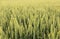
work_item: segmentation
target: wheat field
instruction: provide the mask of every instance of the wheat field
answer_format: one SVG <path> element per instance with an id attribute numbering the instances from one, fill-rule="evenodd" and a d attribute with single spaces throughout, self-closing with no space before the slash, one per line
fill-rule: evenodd
<path id="1" fill-rule="evenodd" d="M 32 2 L 32 5 L 31 3 L 30 5 L 31 1 L 28 3 L 29 2 L 25 2 L 25 5 L 23 1 L 20 3 L 21 2 L 16 2 L 16 0 L 13 4 L 13 2 L 9 3 L 11 2 L 7 3 L 9 2 L 5 0 L 6 1 L 0 1 L 0 39 L 60 39 L 60 7 L 58 3 L 60 2 L 56 3 L 58 5 L 53 4 L 56 2 L 52 2 L 52 6 L 50 3 L 51 3 L 49 0 L 49 5 L 47 1 L 46 4 L 43 4 L 46 2 L 42 3 L 37 2 L 39 3 L 36 2 Z M 38 3 L 36 4 L 34 3 Z"/>

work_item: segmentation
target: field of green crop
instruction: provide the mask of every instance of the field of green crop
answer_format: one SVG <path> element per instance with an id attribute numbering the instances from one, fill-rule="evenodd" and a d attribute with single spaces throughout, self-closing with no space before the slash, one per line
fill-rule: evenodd
<path id="1" fill-rule="evenodd" d="M 28 6 L 26 7 L 20 6 L 18 7 L 1 7 L 0 10 L 0 39 L 60 39 L 60 7 L 59 6 L 53 7 L 38 7 Z"/>

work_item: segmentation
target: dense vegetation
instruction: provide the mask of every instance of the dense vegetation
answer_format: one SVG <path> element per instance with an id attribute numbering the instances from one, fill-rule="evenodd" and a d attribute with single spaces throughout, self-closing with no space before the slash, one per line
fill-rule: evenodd
<path id="1" fill-rule="evenodd" d="M 0 39 L 60 39 L 60 10 L 58 7 L 58 10 L 56 6 L 55 8 L 49 7 L 44 7 L 40 8 L 39 6 L 39 8 L 30 6 L 26 7 L 20 6 L 18 7 L 4 7 L 0 8 Z"/>

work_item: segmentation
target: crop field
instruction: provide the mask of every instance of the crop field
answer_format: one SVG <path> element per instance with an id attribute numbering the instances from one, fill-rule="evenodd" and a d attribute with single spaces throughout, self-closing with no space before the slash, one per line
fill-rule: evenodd
<path id="1" fill-rule="evenodd" d="M 15 6 L 13 7 L 9 6 L 9 3 L 8 6 L 3 5 L 5 6 L 0 6 L 0 39 L 60 39 L 60 6 L 40 6 L 42 5 L 38 6 L 26 5 L 27 6 L 23 5 L 25 6 L 20 5 L 22 6 Z M 7 3 L 6 2 L 6 4 L 7 4 Z M 37 5 L 37 4 L 36 3 L 36 5 Z"/>
<path id="2" fill-rule="evenodd" d="M 60 39 L 60 10 L 58 6 L 58 8 L 56 7 L 52 8 L 54 7 L 43 7 L 39 8 L 41 7 L 36 8 L 38 7 L 29 6 L 25 7 L 21 6 L 17 7 L 4 7 L 0 8 L 0 39 Z"/>

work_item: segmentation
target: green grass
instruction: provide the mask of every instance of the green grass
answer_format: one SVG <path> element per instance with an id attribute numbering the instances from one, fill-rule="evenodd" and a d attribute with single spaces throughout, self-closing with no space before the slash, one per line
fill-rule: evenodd
<path id="1" fill-rule="evenodd" d="M 26 7 L 20 6 L 18 7 L 1 7 L 0 10 L 0 39 L 60 39 L 60 8 L 59 10 L 60 6 L 59 8 L 57 7 L 38 7 L 28 6 Z"/>

